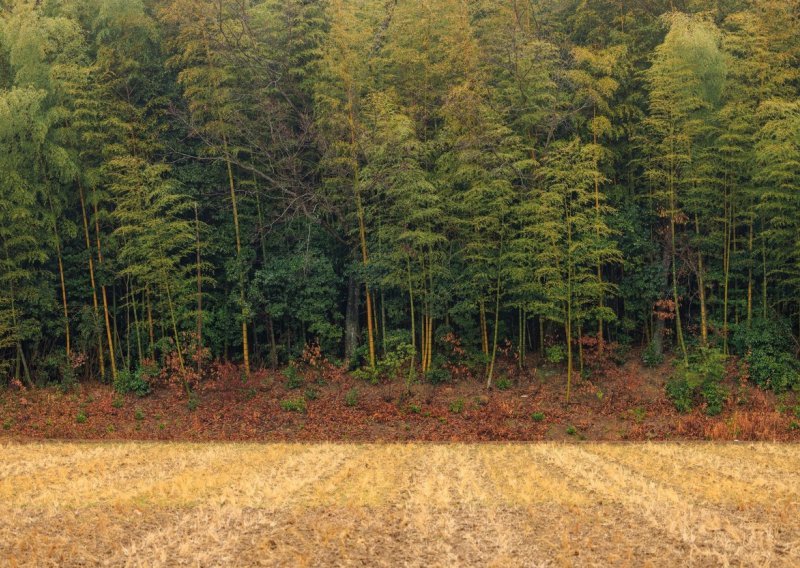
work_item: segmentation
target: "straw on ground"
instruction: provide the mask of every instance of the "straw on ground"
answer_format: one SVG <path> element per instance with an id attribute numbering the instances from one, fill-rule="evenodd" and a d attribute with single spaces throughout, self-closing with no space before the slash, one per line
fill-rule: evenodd
<path id="1" fill-rule="evenodd" d="M 320 566 L 324 565 L 419 566 L 487 565 L 502 566 L 557 566 L 800 565 L 800 447 L 789 445 L 714 445 L 710 444 L 578 445 L 530 444 L 479 445 L 191 444 L 137 443 L 97 444 L 63 443 L 23 444 L 0 444 L 0 565 L 9 566 L 230 566 Z"/>

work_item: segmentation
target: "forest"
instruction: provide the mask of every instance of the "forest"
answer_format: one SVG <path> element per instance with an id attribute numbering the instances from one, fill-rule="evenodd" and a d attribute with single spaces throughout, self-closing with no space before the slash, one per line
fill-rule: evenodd
<path id="1" fill-rule="evenodd" d="M 680 411 L 699 399 L 711 414 L 722 402 L 719 381 L 730 361 L 737 360 L 743 379 L 778 395 L 800 387 L 800 1 L 786 0 L 0 0 L 0 386 L 25 388 L 96 381 L 145 395 L 160 378 L 189 396 L 219 367 L 233 368 L 242 382 L 267 369 L 297 368 L 323 359 L 363 380 L 446 383 L 467 375 L 485 387 L 507 386 L 509 373 L 543 362 L 564 369 L 564 399 L 599 359 L 635 357 L 647 367 L 674 360 L 666 393 Z"/>

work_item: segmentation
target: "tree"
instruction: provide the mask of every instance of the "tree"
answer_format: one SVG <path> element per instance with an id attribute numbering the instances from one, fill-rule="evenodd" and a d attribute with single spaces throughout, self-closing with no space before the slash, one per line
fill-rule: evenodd
<path id="1" fill-rule="evenodd" d="M 645 121 L 653 137 L 647 149 L 652 161 L 647 174 L 655 189 L 654 195 L 659 201 L 660 215 L 668 220 L 667 246 L 670 252 L 672 288 L 678 344 L 686 365 L 688 358 L 681 320 L 681 305 L 678 280 L 678 229 L 690 221 L 683 208 L 687 192 L 696 184 L 701 166 L 694 158 L 696 151 L 695 145 L 706 130 L 707 124 L 702 118 L 719 97 L 724 76 L 724 61 L 720 52 L 717 32 L 713 26 L 701 19 L 674 12 L 668 16 L 669 31 L 664 41 L 656 50 L 654 62 L 647 74 L 649 88 L 650 116 Z M 701 293 L 702 311 L 705 319 L 705 304 Z M 703 290 L 705 285 L 701 282 L 698 287 Z M 703 269 L 697 270 L 702 279 Z"/>
<path id="2" fill-rule="evenodd" d="M 593 145 L 583 145 L 577 138 L 570 142 L 555 144 L 545 158 L 537 177 L 539 188 L 520 206 L 520 216 L 523 220 L 522 232 L 528 236 L 529 253 L 533 260 L 533 274 L 539 285 L 539 298 L 531 302 L 530 310 L 563 325 L 567 352 L 567 379 L 566 402 L 570 401 L 573 366 L 573 353 L 572 344 L 575 330 L 583 322 L 592 317 L 611 322 L 616 314 L 602 303 L 602 298 L 613 291 L 615 287 L 601 278 L 596 269 L 597 265 L 622 261 L 621 254 L 610 238 L 612 233 L 605 221 L 606 217 L 611 211 L 601 196 L 598 207 L 594 192 L 598 158 Z"/>

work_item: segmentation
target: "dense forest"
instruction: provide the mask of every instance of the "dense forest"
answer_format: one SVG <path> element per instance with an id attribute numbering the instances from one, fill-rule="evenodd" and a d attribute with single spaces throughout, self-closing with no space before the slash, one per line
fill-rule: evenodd
<path id="1" fill-rule="evenodd" d="M 189 390 L 213 361 L 235 361 L 245 379 L 256 369 L 324 355 L 370 377 L 389 374 L 445 380 L 457 357 L 491 386 L 500 357 L 522 366 L 538 355 L 565 365 L 568 377 L 579 372 L 586 350 L 636 348 L 648 362 L 672 353 L 684 366 L 733 354 L 749 358 L 751 378 L 778 391 L 800 384 L 796 355 L 800 306 L 800 1 L 791 0 L 0 0 L 0 383 L 43 384 L 93 379 L 133 386 L 155 368 L 166 369 Z"/>

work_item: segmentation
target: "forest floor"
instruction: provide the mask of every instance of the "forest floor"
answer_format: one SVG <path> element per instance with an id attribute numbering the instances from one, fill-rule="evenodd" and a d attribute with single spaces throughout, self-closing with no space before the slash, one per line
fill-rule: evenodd
<path id="1" fill-rule="evenodd" d="M 665 394 L 664 384 L 672 371 L 669 362 L 653 370 L 631 361 L 621 366 L 610 366 L 595 378 L 575 380 L 570 404 L 564 404 L 565 374 L 555 367 L 541 366 L 521 373 L 506 365 L 498 376 L 509 377 L 508 388 L 487 390 L 481 379 L 473 378 L 440 385 L 417 383 L 407 388 L 402 379 L 373 385 L 333 366 L 302 371 L 302 384 L 291 389 L 283 372 L 260 370 L 244 383 L 236 367 L 223 368 L 196 390 L 196 398 L 189 404 L 184 391 L 162 386 L 147 396 L 117 395 L 110 385 L 84 382 L 67 391 L 55 387 L 25 390 L 0 389 L 0 437 L 21 440 L 44 439 L 161 440 L 186 441 L 491 441 L 592 440 L 600 441 L 701 440 L 800 441 L 800 405 L 796 392 L 779 397 L 732 378 L 725 381 L 729 395 L 721 416 L 706 416 L 701 405 L 689 414 L 679 414 Z"/>
<path id="2" fill-rule="evenodd" d="M 326 565 L 415 566 L 721 566 L 800 566 L 800 447 L 761 443 L 519 444 L 302 444 L 111 442 L 0 442 L 0 566 L 318 566 Z"/>

